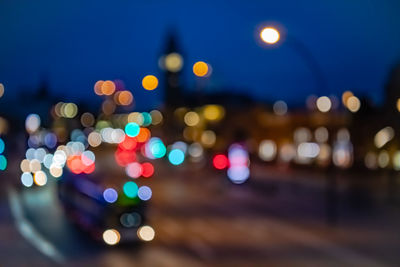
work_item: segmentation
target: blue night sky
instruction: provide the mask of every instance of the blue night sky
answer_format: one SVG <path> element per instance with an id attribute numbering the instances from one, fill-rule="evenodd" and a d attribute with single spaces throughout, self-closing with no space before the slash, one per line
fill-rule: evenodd
<path id="1" fill-rule="evenodd" d="M 185 59 L 183 82 L 189 90 L 195 86 L 196 81 L 191 71 L 192 64 L 198 60 L 203 60 L 213 65 L 213 74 L 209 81 L 210 87 L 237 90 L 259 99 L 272 100 L 284 99 L 293 105 L 303 102 L 308 94 L 317 93 L 313 74 L 302 59 L 291 46 L 284 42 L 272 49 L 260 45 L 257 40 L 257 28 L 270 22 L 281 27 L 284 31 L 302 41 L 310 50 L 318 62 L 326 78 L 327 86 L 319 94 L 339 94 L 348 88 L 359 94 L 371 97 L 378 103 L 382 98 L 384 86 L 390 69 L 400 58 L 400 1 L 378 0 L 277 1 L 255 0 L 249 1 L 195 0 L 191 1 L 175 0 L 99 0 L 95 1 L 73 0 L 65 1 L 43 0 L 1 0 L 0 7 L 0 80 L 6 87 L 6 98 L 15 98 L 22 87 L 35 89 L 45 76 L 54 94 L 61 96 L 66 100 L 95 99 L 93 84 L 100 79 L 122 79 L 135 96 L 140 108 L 154 107 L 160 103 L 163 92 L 161 87 L 150 93 L 141 88 L 141 78 L 147 74 L 161 75 L 157 62 L 164 49 L 168 29 L 176 29 Z"/>

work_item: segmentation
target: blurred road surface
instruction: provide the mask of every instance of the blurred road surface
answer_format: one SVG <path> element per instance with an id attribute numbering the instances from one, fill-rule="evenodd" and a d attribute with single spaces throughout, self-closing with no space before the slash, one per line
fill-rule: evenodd
<path id="1" fill-rule="evenodd" d="M 293 172 L 256 165 L 252 166 L 252 176 L 246 184 L 237 186 L 230 183 L 224 173 L 188 164 L 174 168 L 160 161 L 156 167 L 156 175 L 148 181 L 154 191 L 149 212 L 149 219 L 156 232 L 156 240 L 141 246 L 108 247 L 88 239 L 86 235 L 73 227 L 65 217 L 56 195 L 57 186 L 55 180 L 42 188 L 20 190 L 14 185 L 4 188 L 1 195 L 0 214 L 1 218 L 0 233 L 3 240 L 0 244 L 1 266 L 51 266 L 56 265 L 89 266 L 395 266 L 400 259 L 398 252 L 400 241 L 400 233 L 394 230 L 400 220 L 394 213 L 366 203 L 364 209 L 348 207 L 349 201 L 340 193 L 335 202 L 337 216 L 335 224 L 328 224 L 325 178 L 322 174 L 312 177 L 305 172 Z M 338 183 L 339 192 L 347 189 Z"/>

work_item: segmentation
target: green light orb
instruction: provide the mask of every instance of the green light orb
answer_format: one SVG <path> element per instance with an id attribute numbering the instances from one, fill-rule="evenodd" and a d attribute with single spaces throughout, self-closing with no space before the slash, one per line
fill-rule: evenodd
<path id="1" fill-rule="evenodd" d="M 125 132 L 128 136 L 132 137 L 136 137 L 139 133 L 140 131 L 140 127 L 137 123 L 132 122 L 128 123 L 125 127 Z"/>
<path id="2" fill-rule="evenodd" d="M 4 155 L 0 155 L 0 170 L 2 170 L 2 171 L 6 169 L 7 165 L 7 160 L 5 156 Z"/>
<path id="3" fill-rule="evenodd" d="M 123 187 L 123 191 L 128 198 L 135 198 L 137 196 L 138 192 L 138 187 L 136 183 L 132 181 L 128 181 L 130 182 L 125 183 Z"/>

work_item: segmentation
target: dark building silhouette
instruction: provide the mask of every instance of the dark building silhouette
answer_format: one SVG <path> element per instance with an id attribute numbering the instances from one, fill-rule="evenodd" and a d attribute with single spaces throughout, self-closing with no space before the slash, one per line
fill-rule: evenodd
<path id="1" fill-rule="evenodd" d="M 167 38 L 167 41 L 165 53 L 163 56 L 163 62 L 162 62 L 165 73 L 165 105 L 169 108 L 177 107 L 184 104 L 183 98 L 184 97 L 181 86 L 180 79 L 181 70 L 173 71 L 165 67 L 165 60 L 167 56 L 173 53 L 181 54 L 178 48 L 176 35 L 174 32 L 170 32 Z"/>
<path id="2" fill-rule="evenodd" d="M 386 114 L 391 114 L 398 113 L 396 106 L 397 106 L 397 101 L 400 97 L 400 63 L 398 63 L 392 70 L 389 75 L 388 82 L 386 86 L 385 97 L 384 109 Z"/>

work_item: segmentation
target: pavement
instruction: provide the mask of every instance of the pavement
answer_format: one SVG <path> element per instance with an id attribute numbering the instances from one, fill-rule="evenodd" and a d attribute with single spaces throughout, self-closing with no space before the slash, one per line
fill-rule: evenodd
<path id="1" fill-rule="evenodd" d="M 146 182 L 153 188 L 153 197 L 149 206 L 149 223 L 156 231 L 155 241 L 138 246 L 108 247 L 94 241 L 70 224 L 64 214 L 56 193 L 56 181 L 50 181 L 46 187 L 22 189 L 12 182 L 2 189 L 0 200 L 0 235 L 4 241 L 0 243 L 1 266 L 197 266 L 396 266 L 399 261 L 400 234 L 396 230 L 399 221 L 397 209 L 377 200 L 371 200 L 376 205 L 365 204 L 368 208 L 353 207 L 347 195 L 348 187 L 345 183 L 338 182 L 334 205 L 335 221 L 330 220 L 330 206 L 332 201 L 327 195 L 325 174 L 302 171 L 283 170 L 256 164 L 252 166 L 252 176 L 246 185 L 234 185 L 229 182 L 224 171 L 216 171 L 204 166 L 188 164 L 172 167 L 162 161 L 157 161 L 155 175 Z"/>

